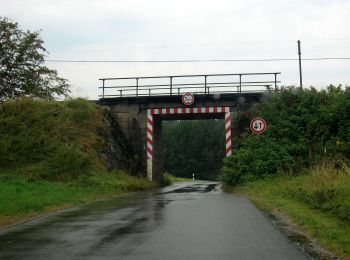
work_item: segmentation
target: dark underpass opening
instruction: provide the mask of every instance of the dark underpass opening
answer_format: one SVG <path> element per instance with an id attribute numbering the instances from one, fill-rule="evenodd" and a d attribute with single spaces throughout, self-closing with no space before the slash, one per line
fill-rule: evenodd
<path id="1" fill-rule="evenodd" d="M 225 128 L 224 119 L 208 119 L 204 120 L 175 120 L 162 122 L 162 143 L 164 171 L 177 177 L 190 178 L 194 175 L 195 179 L 208 180 L 217 180 L 224 159 L 226 155 L 225 146 Z"/>

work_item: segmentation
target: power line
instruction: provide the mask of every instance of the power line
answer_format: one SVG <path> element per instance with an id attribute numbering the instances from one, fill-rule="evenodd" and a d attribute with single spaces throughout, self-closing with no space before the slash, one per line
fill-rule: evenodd
<path id="1" fill-rule="evenodd" d="M 45 60 L 46 62 L 65 63 L 190 63 L 213 62 L 263 62 L 286 61 L 295 61 L 300 59 L 297 58 L 269 58 L 265 59 L 200 59 L 178 60 L 81 60 L 59 59 L 49 59 Z M 318 57 L 314 58 L 303 58 L 300 60 L 306 61 L 311 61 L 334 60 L 350 60 L 350 57 Z"/>

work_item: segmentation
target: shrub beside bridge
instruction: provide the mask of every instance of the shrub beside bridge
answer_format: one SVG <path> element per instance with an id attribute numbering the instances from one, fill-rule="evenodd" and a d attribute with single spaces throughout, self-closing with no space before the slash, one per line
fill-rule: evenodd
<path id="1" fill-rule="evenodd" d="M 250 134 L 246 131 L 241 134 L 240 146 L 231 157 L 224 159 L 224 165 L 221 171 L 221 179 L 226 185 L 235 186 L 235 191 L 247 195 L 262 209 L 271 212 L 281 211 L 291 217 L 294 222 L 301 225 L 313 236 L 339 256 L 346 258 L 350 256 L 350 231 L 349 227 L 350 219 L 350 173 L 349 169 L 350 149 L 350 89 L 332 85 L 321 91 L 313 89 L 283 88 L 255 108 L 250 115 L 241 115 L 240 119 L 243 125 L 254 115 L 260 115 L 266 119 L 268 126 L 267 131 L 261 135 Z"/>

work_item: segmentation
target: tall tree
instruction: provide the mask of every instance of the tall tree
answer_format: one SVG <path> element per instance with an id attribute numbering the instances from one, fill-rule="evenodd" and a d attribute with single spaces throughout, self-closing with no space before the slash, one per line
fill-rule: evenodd
<path id="1" fill-rule="evenodd" d="M 49 54 L 43 46 L 44 42 L 40 37 L 39 32 L 24 31 L 19 27 L 18 23 L 12 21 L 5 17 L 0 17 L 0 99 L 12 99 L 20 97 L 35 97 L 48 99 L 52 99 L 58 96 L 67 96 L 71 90 L 67 80 L 59 77 L 56 70 L 49 69 L 44 65 L 45 61 L 45 55 Z"/>

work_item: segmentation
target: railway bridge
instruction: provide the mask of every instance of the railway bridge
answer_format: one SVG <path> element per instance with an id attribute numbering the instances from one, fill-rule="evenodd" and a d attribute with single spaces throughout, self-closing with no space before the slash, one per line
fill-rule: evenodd
<path id="1" fill-rule="evenodd" d="M 276 78 L 281 72 L 270 72 L 266 73 L 249 73 L 189 75 L 113 78 L 101 78 L 102 85 L 100 89 L 99 103 L 110 107 L 112 116 L 119 126 L 132 152 L 134 159 L 131 163 L 138 164 L 138 168 L 142 170 L 151 181 L 161 182 L 163 170 L 163 159 L 161 133 L 162 121 L 167 120 L 220 119 L 224 119 L 226 135 L 226 155 L 230 156 L 232 152 L 232 140 L 231 127 L 237 112 L 246 112 L 255 104 L 260 102 L 265 96 L 276 90 L 280 81 Z"/>

